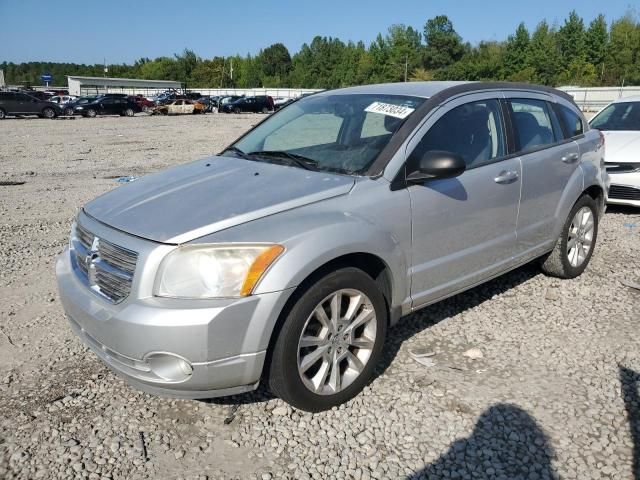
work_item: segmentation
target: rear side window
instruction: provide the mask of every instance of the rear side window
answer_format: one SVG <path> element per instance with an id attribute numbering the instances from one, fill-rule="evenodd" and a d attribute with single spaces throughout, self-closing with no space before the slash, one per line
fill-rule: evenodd
<path id="1" fill-rule="evenodd" d="M 511 106 L 515 130 L 518 151 L 525 151 L 553 144 L 556 142 L 552 125 L 551 114 L 547 102 L 541 100 L 527 99 L 514 99 L 509 102 Z"/>
<path id="2" fill-rule="evenodd" d="M 505 143 L 501 117 L 501 110 L 498 100 L 491 99 L 468 103 L 457 107 L 443 115 L 428 131 L 417 146 L 415 150 L 419 155 L 434 150 L 453 152 L 463 157 L 468 168 L 480 166 L 505 155 Z"/>
<path id="3" fill-rule="evenodd" d="M 558 110 L 564 125 L 567 138 L 574 137 L 584 134 L 584 129 L 582 120 L 579 115 L 569 108 L 561 104 L 557 104 Z"/>

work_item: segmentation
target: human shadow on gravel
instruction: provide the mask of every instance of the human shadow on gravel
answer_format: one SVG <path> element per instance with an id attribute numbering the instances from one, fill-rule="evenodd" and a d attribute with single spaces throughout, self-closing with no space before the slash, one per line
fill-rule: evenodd
<path id="1" fill-rule="evenodd" d="M 465 479 L 470 478 L 479 480 L 501 478 L 513 480 L 537 479 L 544 480 L 553 480 L 559 478 L 551 463 L 555 455 L 548 439 L 533 417 L 517 406 L 509 404 L 496 404 L 484 412 L 480 417 L 471 435 L 467 438 L 455 441 L 445 453 L 432 463 L 405 478 L 409 480 Z"/>
<path id="2" fill-rule="evenodd" d="M 640 479 L 640 373 L 619 365 L 619 377 L 621 385 L 621 392 L 624 402 L 631 435 L 633 443 L 633 478 Z"/>

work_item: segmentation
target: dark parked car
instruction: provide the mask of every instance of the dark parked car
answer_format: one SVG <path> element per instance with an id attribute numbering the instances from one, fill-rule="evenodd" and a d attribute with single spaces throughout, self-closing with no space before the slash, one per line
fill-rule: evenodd
<path id="1" fill-rule="evenodd" d="M 268 101 L 270 97 L 264 96 L 257 96 L 253 97 L 243 97 L 235 101 L 223 105 L 221 110 L 226 113 L 243 113 L 241 112 L 267 113 L 273 109 L 273 102 Z"/>
<path id="2" fill-rule="evenodd" d="M 96 96 L 83 96 L 69 103 L 64 106 L 64 115 L 75 115 L 81 112 L 76 111 L 76 107 L 83 106 L 93 102 L 100 97 Z"/>
<path id="3" fill-rule="evenodd" d="M 52 102 L 40 100 L 36 98 L 21 92 L 0 92 L 0 120 L 9 115 L 36 115 L 43 118 L 54 118 L 62 113 L 60 106 Z"/>
<path id="4" fill-rule="evenodd" d="M 102 115 L 110 115 L 133 116 L 134 114 L 142 111 L 140 106 L 124 97 L 114 96 L 110 95 L 108 96 L 102 96 L 89 103 L 83 105 L 79 105 L 74 108 L 75 113 L 80 114 L 83 116 L 92 118 L 99 114 Z"/>

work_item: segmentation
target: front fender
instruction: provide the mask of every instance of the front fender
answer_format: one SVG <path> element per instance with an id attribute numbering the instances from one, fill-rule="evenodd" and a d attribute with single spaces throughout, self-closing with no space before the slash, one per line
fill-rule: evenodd
<path id="1" fill-rule="evenodd" d="M 409 296 L 408 269 L 411 239 L 411 215 L 407 190 L 393 191 L 381 184 L 380 188 L 367 188 L 356 195 L 350 194 L 315 203 L 259 219 L 198 239 L 196 243 L 241 242 L 266 242 L 283 244 L 286 250 L 276 261 L 259 282 L 254 292 L 258 294 L 284 290 L 298 286 L 316 270 L 331 261 L 348 254 L 363 253 L 374 255 L 387 265 L 392 289 L 391 307 L 402 305 Z"/>

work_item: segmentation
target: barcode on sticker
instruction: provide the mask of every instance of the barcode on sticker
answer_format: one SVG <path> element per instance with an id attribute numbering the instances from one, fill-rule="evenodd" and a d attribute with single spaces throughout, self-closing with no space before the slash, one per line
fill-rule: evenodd
<path id="1" fill-rule="evenodd" d="M 374 102 L 365 109 L 366 112 L 377 113 L 402 119 L 406 118 L 409 115 L 416 109 L 404 106 L 390 104 L 381 102 Z"/>

